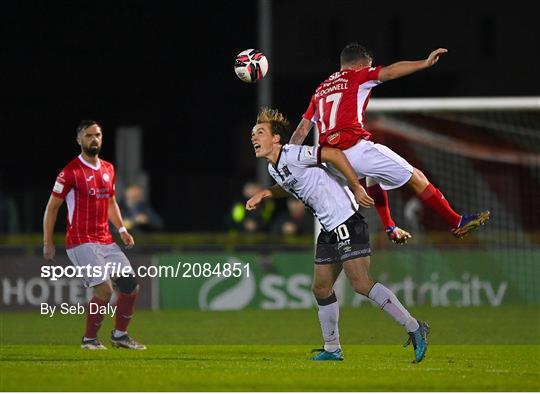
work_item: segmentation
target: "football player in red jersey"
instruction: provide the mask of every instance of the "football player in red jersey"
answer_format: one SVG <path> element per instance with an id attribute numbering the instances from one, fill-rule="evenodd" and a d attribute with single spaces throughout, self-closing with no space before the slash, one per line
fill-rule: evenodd
<path id="1" fill-rule="evenodd" d="M 373 56 L 369 50 L 357 43 L 351 43 L 342 50 L 340 58 L 341 69 L 318 86 L 302 119 L 290 140 L 291 144 L 301 144 L 316 122 L 319 132 L 319 143 L 323 146 L 335 147 L 343 150 L 358 175 L 366 178 L 369 194 L 375 201 L 375 206 L 390 239 L 398 243 L 404 243 L 411 235 L 396 227 L 389 210 L 386 190 L 398 188 L 406 184 L 411 187 L 421 201 L 433 210 L 449 224 L 452 233 L 460 239 L 487 221 L 490 215 L 489 211 L 474 214 L 462 215 L 455 212 L 439 190 L 431 184 L 424 174 L 386 146 L 369 141 L 372 134 L 364 128 L 364 113 L 369 101 L 372 88 L 383 82 L 402 77 L 435 65 L 447 49 L 441 48 L 434 50 L 426 59 L 415 61 L 402 61 L 386 66 L 372 67 Z"/>
<path id="2" fill-rule="evenodd" d="M 135 301 L 139 292 L 139 288 L 129 261 L 113 239 L 109 230 L 109 219 L 118 230 L 121 238 L 126 247 L 132 247 L 134 243 L 133 237 L 129 234 L 123 224 L 121 213 L 115 198 L 115 174 L 113 165 L 98 157 L 102 144 L 102 129 L 96 121 L 82 121 L 76 129 L 77 141 L 81 148 L 81 154 L 69 163 L 58 175 L 44 215 L 44 244 L 43 253 L 46 260 L 53 261 L 56 253 L 53 238 L 54 229 L 59 208 L 65 200 L 68 208 L 67 222 L 66 247 L 68 256 L 75 267 L 80 267 L 84 285 L 93 288 L 93 296 L 86 308 L 86 329 L 80 346 L 84 349 L 101 350 L 106 349 L 96 337 L 102 323 L 107 306 L 112 294 L 114 284 L 118 291 L 118 299 L 115 311 L 115 329 L 111 334 L 111 344 L 116 347 L 142 350 L 146 347 L 127 335 L 127 328 L 133 314 Z"/>

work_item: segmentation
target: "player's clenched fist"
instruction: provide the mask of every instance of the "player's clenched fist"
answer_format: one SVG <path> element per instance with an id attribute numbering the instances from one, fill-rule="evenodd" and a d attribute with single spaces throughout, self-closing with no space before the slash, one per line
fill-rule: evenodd
<path id="1" fill-rule="evenodd" d="M 127 231 L 119 234 L 122 240 L 126 247 L 127 248 L 129 249 L 133 247 L 135 243 L 134 240 L 134 239 Z"/>

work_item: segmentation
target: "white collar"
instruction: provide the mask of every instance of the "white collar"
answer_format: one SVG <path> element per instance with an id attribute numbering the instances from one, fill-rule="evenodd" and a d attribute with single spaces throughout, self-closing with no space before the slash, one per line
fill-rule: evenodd
<path id="1" fill-rule="evenodd" d="M 101 166 L 101 162 L 98 158 L 98 161 L 97 166 L 92 165 L 94 164 L 89 163 L 83 159 L 82 155 L 81 153 L 78 157 L 81 162 L 88 167 L 89 167 L 94 170 L 99 170 Z"/>

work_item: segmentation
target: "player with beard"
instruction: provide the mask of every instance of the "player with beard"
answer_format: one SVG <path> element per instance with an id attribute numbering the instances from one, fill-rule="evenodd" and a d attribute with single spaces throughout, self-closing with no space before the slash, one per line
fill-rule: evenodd
<path id="1" fill-rule="evenodd" d="M 128 248 L 134 246 L 134 238 L 126 231 L 115 196 L 115 171 L 113 165 L 98 157 L 102 144 L 102 130 L 99 124 L 92 120 L 83 120 L 76 129 L 77 141 L 81 148 L 81 154 L 64 167 L 57 177 L 44 216 L 44 244 L 43 253 L 46 260 L 53 261 L 56 253 L 53 238 L 54 228 L 60 206 L 66 201 L 68 211 L 67 220 L 66 247 L 68 256 L 74 267 L 90 267 L 81 270 L 85 287 L 93 287 L 93 296 L 86 310 L 86 329 L 82 340 L 81 349 L 102 350 L 106 349 L 96 337 L 104 317 L 103 311 L 111 298 L 114 286 L 118 292 L 115 316 L 115 328 L 111 333 L 111 342 L 113 346 L 140 350 L 147 349 L 127 334 L 127 329 L 134 311 L 134 304 L 138 294 L 139 288 L 129 261 L 117 244 L 113 242 L 108 223 L 109 219 L 117 229 L 123 242 Z M 113 266 L 115 271 L 130 274 L 113 277 L 109 276 Z"/>

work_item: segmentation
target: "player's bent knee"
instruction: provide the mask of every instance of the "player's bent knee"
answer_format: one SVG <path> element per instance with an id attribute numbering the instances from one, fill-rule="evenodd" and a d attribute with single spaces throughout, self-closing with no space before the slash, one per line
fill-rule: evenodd
<path id="1" fill-rule="evenodd" d="M 101 299 L 105 301 L 109 301 L 112 296 L 113 292 L 112 284 L 108 281 L 105 282 L 100 284 L 94 287 L 94 295 Z"/>
<path id="2" fill-rule="evenodd" d="M 408 183 L 409 186 L 413 188 L 413 190 L 417 193 L 421 193 L 429 183 L 428 179 L 426 177 L 421 171 L 414 167 L 413 172 L 413 173 Z"/>
<path id="3" fill-rule="evenodd" d="M 139 286 L 136 278 L 132 276 L 121 276 L 119 277 L 114 279 L 116 286 L 121 293 L 128 294 L 132 294 L 138 292 L 139 288 Z"/>
<path id="4" fill-rule="evenodd" d="M 413 177 L 417 178 L 416 179 L 416 182 L 421 183 L 428 183 L 428 179 L 427 178 L 422 171 L 416 168 L 414 168 L 413 173 Z"/>

